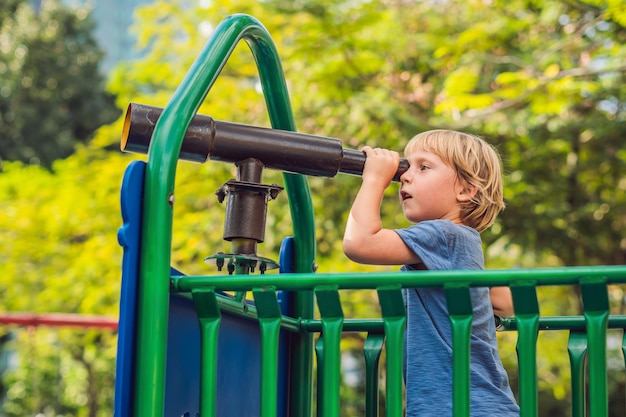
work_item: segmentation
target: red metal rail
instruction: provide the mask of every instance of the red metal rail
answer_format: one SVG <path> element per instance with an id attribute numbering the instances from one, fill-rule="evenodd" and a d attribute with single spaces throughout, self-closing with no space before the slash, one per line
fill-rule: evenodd
<path id="1" fill-rule="evenodd" d="M 113 317 L 90 315 L 73 314 L 65 313 L 45 313 L 41 314 L 31 313 L 9 313 L 5 312 L 0 314 L 0 325 L 37 326 L 45 326 L 62 327 L 66 326 L 88 328 L 101 328 L 117 330 L 118 326 L 118 319 Z"/>

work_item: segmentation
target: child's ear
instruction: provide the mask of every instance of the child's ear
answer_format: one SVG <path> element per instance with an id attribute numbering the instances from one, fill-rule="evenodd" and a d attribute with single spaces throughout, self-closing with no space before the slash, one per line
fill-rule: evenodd
<path id="1" fill-rule="evenodd" d="M 460 191 L 457 194 L 457 201 L 461 202 L 465 202 L 472 201 L 476 195 L 478 190 L 477 191 L 477 187 L 467 183 L 460 187 Z"/>

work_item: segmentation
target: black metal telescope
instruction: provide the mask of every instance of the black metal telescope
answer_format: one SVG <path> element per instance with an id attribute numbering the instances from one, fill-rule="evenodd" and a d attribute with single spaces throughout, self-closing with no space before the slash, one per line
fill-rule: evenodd
<path id="1" fill-rule="evenodd" d="M 339 172 L 355 175 L 362 175 L 366 157 L 364 152 L 342 148 L 342 142 L 338 139 L 214 120 L 210 116 L 196 115 L 192 120 L 183 139 L 179 159 L 201 163 L 211 160 L 234 163 L 250 158 L 260 160 L 267 168 L 313 176 L 333 177 Z M 122 151 L 140 153 L 147 153 L 152 135 L 158 119 L 162 112 L 161 108 L 134 103 L 130 103 L 125 116 L 121 145 Z M 399 177 L 408 169 L 407 159 L 401 159 L 394 181 L 399 181 Z"/>

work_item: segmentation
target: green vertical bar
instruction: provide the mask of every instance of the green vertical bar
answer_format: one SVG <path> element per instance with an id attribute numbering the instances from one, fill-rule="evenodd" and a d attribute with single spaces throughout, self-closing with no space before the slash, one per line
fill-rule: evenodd
<path id="1" fill-rule="evenodd" d="M 315 351 L 317 358 L 317 393 L 316 412 L 316 416 L 324 416 L 323 411 L 325 406 L 323 390 L 323 385 L 326 380 L 325 373 L 326 366 L 325 365 L 325 347 L 324 338 L 322 334 L 320 334 L 315 345 Z"/>
<path id="2" fill-rule="evenodd" d="M 289 416 L 299 416 L 308 417 L 312 416 L 313 406 L 313 333 L 309 332 L 289 333 L 289 368 L 290 372 L 289 379 L 290 392 L 289 411 Z M 290 310 L 290 315 L 304 319 L 312 319 L 314 307 L 312 291 L 299 291 L 294 294 L 293 299 L 293 306 Z"/>
<path id="3" fill-rule="evenodd" d="M 216 413 L 217 369 L 218 336 L 221 318 L 221 314 L 217 302 L 215 293 L 210 290 L 192 290 L 192 296 L 200 323 L 201 345 L 201 366 L 200 397 L 200 415 L 203 417 L 214 417 Z"/>
<path id="4" fill-rule="evenodd" d="M 322 331 L 321 340 L 323 352 L 321 367 L 321 381 L 318 382 L 318 416 L 339 417 L 340 405 L 339 399 L 340 391 L 340 346 L 343 323 L 344 318 L 338 291 L 336 287 L 326 288 L 318 287 L 314 289 L 322 322 Z"/>
<path id="5" fill-rule="evenodd" d="M 444 286 L 450 320 L 452 330 L 453 352 L 453 415 L 456 417 L 470 416 L 470 339 L 473 317 L 473 309 L 468 285 L 456 286 Z"/>
<path id="6" fill-rule="evenodd" d="M 581 290 L 584 308 L 584 315 L 587 328 L 589 367 L 589 409 L 591 417 L 608 417 L 607 370 L 607 345 L 606 341 L 609 311 L 608 292 L 606 281 L 602 279 L 583 279 L 581 281 Z"/>
<path id="7" fill-rule="evenodd" d="M 572 394 L 572 417 L 584 417 L 586 413 L 585 410 L 586 401 L 585 374 L 585 361 L 587 353 L 587 335 L 583 332 L 571 330 L 569 335 L 568 346 L 568 352 L 570 359 Z"/>
<path id="8" fill-rule="evenodd" d="M 386 360 L 387 370 L 386 393 L 386 417 L 401 417 L 403 414 L 403 382 L 402 376 L 403 358 L 403 352 L 402 347 L 406 321 L 406 312 L 400 287 L 379 287 L 377 290 L 382 313 L 382 317 L 385 331 L 386 349 L 387 355 Z"/>
<path id="9" fill-rule="evenodd" d="M 235 267 L 234 272 L 235 275 L 249 275 L 249 267 L 248 265 L 244 265 L 240 263 L 235 263 Z M 234 299 L 239 302 L 243 305 L 246 303 L 247 291 L 236 291 L 234 294 Z"/>
<path id="10" fill-rule="evenodd" d="M 366 400 L 366 408 L 365 417 L 378 417 L 379 399 L 379 387 L 378 380 L 379 374 L 378 369 L 380 356 L 382 351 L 384 340 L 384 335 L 369 333 L 365 341 L 363 350 L 365 362 L 366 376 L 366 386 L 365 390 Z"/>
<path id="11" fill-rule="evenodd" d="M 626 366 L 626 330 L 623 330 L 622 345 L 622 352 L 625 363 Z"/>
<path id="12" fill-rule="evenodd" d="M 281 312 L 274 289 L 264 289 L 255 289 L 253 293 L 258 314 L 261 334 L 261 417 L 275 417 L 277 413 L 278 358 L 278 351 L 279 335 L 281 319 Z"/>
<path id="13" fill-rule="evenodd" d="M 517 350 L 518 356 L 520 417 L 537 417 L 538 413 L 537 370 L 536 353 L 539 316 L 539 308 L 536 293 L 535 282 L 529 281 L 511 283 L 518 333 Z"/>

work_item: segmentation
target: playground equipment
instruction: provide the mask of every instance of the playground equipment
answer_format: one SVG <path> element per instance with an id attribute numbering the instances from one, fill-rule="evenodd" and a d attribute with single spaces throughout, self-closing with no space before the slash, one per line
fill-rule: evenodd
<path id="1" fill-rule="evenodd" d="M 442 286 L 448 298 L 453 335 L 454 417 L 469 416 L 469 338 L 472 316 L 469 287 L 510 285 L 517 318 L 504 321 L 504 327 L 518 332 L 519 396 L 522 417 L 538 415 L 536 348 L 538 331 L 557 329 L 568 331 L 572 374 L 572 416 L 608 416 L 607 383 L 607 328 L 626 329 L 626 317 L 609 316 L 607 285 L 626 282 L 626 266 L 486 271 L 425 271 L 413 273 L 315 274 L 315 242 L 312 206 L 306 175 L 333 176 L 339 172 L 359 175 L 365 158 L 360 152 L 343 149 L 339 140 L 296 133 L 280 61 L 269 34 L 259 21 L 247 15 L 234 15 L 221 22 L 164 110 L 132 104 L 127 114 L 122 147 L 129 151 L 148 153 L 147 163 L 135 161 L 127 168 L 122 187 L 122 225 L 118 237 L 124 253 L 116 385 L 115 413 L 117 417 L 192 416 L 311 416 L 316 409 L 319 416 L 339 416 L 340 342 L 343 331 L 367 333 L 363 350 L 366 372 L 366 416 L 378 416 L 380 352 L 386 352 L 385 416 L 403 416 L 402 377 L 402 341 L 405 319 L 401 288 Z M 238 177 L 224 184 L 219 194 L 227 202 L 224 239 L 231 242 L 231 251 L 209 257 L 220 268 L 226 265 L 229 275 L 188 276 L 170 267 L 175 168 L 178 160 L 235 162 Z M 195 114 L 238 41 L 246 40 L 256 61 L 273 130 L 215 121 Z M 284 187 L 261 184 L 262 168 L 282 169 L 293 225 L 293 236 L 284 239 L 277 262 L 257 255 L 257 246 L 264 238 L 266 205 Z M 579 317 L 540 317 L 536 288 L 543 285 L 580 285 L 585 314 Z M 377 290 L 382 316 L 369 319 L 345 319 L 338 292 L 350 289 Z M 251 275 L 277 266 L 281 274 Z M 249 302 L 242 294 L 252 292 L 254 300 Z M 321 318 L 312 316 L 316 302 Z M 314 353 L 318 374 L 313 377 Z"/>

